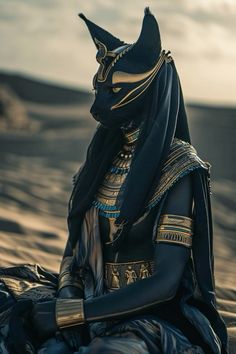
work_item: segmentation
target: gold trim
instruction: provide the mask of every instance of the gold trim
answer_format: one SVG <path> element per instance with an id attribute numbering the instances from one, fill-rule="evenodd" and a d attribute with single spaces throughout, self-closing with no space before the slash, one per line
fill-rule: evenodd
<path id="1" fill-rule="evenodd" d="M 138 264 L 150 262 L 151 263 L 154 261 L 152 260 L 139 260 L 141 261 L 137 261 L 121 262 L 105 262 L 106 265 L 114 266 L 121 265 L 127 265 Z"/>
<path id="2" fill-rule="evenodd" d="M 189 217 L 180 215 L 172 214 L 162 214 L 160 218 L 159 224 L 166 225 L 172 224 L 186 227 L 191 228 L 193 227 L 193 219 Z"/>
<path id="3" fill-rule="evenodd" d="M 118 153 L 114 158 L 111 167 L 125 169 L 124 173 L 116 173 L 109 170 L 105 175 L 103 180 L 96 194 L 95 199 L 97 202 L 101 203 L 105 206 L 115 206 L 116 204 L 117 195 L 118 195 L 121 187 L 127 176 L 132 160 L 133 155 L 133 151 L 126 151 L 124 147 L 129 146 L 124 144 L 124 146 Z M 130 132 L 126 135 L 124 133 L 124 139 L 126 140 L 125 144 L 127 144 L 127 139 L 134 139 L 138 132 L 136 128 L 134 132 Z M 103 210 L 110 213 L 114 212 L 117 213 L 117 210 L 111 210 L 109 208 Z M 136 139 L 133 145 L 135 148 Z M 131 141 L 130 144 L 131 147 Z"/>
<path id="4" fill-rule="evenodd" d="M 156 69 L 157 65 L 159 64 L 159 60 L 164 56 L 164 59 L 167 61 L 168 58 L 170 62 L 172 59 L 169 55 L 170 52 L 165 53 L 165 51 L 163 50 L 158 60 L 158 61 L 152 69 L 143 73 L 131 73 L 119 71 L 114 72 L 112 76 L 112 84 L 123 83 L 135 83 L 143 80 L 150 76 Z"/>
<path id="5" fill-rule="evenodd" d="M 104 264 L 105 270 L 105 283 L 108 290 L 115 290 L 126 286 L 139 280 L 146 278 L 150 276 L 154 273 L 154 260 L 142 260 L 140 261 L 134 261 L 118 263 L 107 262 Z"/>
<path id="6" fill-rule="evenodd" d="M 186 236 L 191 236 L 192 234 L 193 233 L 188 230 L 190 229 L 185 229 L 184 231 L 182 230 L 178 230 L 176 229 L 174 230 L 171 228 L 160 226 L 159 227 L 159 233 L 163 233 L 166 234 L 164 233 L 176 234 L 180 234 Z"/>
<path id="7" fill-rule="evenodd" d="M 83 300 L 81 299 L 62 299 L 58 298 L 56 301 L 56 307 L 55 312 L 56 318 L 56 322 L 59 329 L 78 325 L 83 324 L 85 323 L 84 312 Z"/>
<path id="8" fill-rule="evenodd" d="M 111 110 L 121 107 L 131 102 L 135 99 L 139 97 L 149 86 L 159 71 L 162 65 L 166 59 L 168 54 L 163 50 L 157 62 L 153 68 L 150 72 L 151 72 L 147 78 L 147 80 L 143 82 L 132 90 L 126 95 L 116 104 L 111 107 Z M 143 90 L 141 92 L 131 99 L 127 100 L 132 93 L 133 93 L 141 88 L 142 86 L 143 88 Z"/>
<path id="9" fill-rule="evenodd" d="M 104 74 L 105 66 L 104 62 L 103 64 L 103 59 L 106 57 L 107 53 L 107 47 L 101 42 L 95 38 L 94 39 L 94 40 L 98 47 L 98 54 L 100 50 L 104 52 L 103 55 L 98 56 L 96 57 L 97 61 L 100 65 L 97 74 L 97 78 L 99 82 L 100 77 L 102 79 Z"/>
<path id="10" fill-rule="evenodd" d="M 152 69 L 146 72 L 142 73 L 131 73 L 119 71 L 114 72 L 112 76 L 112 84 L 123 83 L 135 83 L 143 80 L 150 76 L 156 69 L 157 63 Z M 159 57 L 158 61 L 160 59 Z"/>
<path id="11" fill-rule="evenodd" d="M 157 229 L 156 242 L 167 242 L 179 244 L 188 247 L 192 247 L 193 224 L 193 219 L 189 217 L 181 215 L 171 214 L 163 214 L 160 218 L 158 227 Z"/>
<path id="12" fill-rule="evenodd" d="M 97 57 L 97 60 L 100 65 L 100 66 L 97 73 L 98 75 L 97 81 L 100 82 L 105 82 L 111 69 L 118 60 L 125 54 L 130 50 L 133 45 L 123 45 L 124 49 L 119 53 L 117 54 L 114 49 L 114 51 L 108 51 L 106 45 L 101 42 L 95 38 L 94 37 L 95 42 L 98 46 L 99 47 L 98 50 L 100 49 L 104 49 L 104 55 L 99 57 Z M 112 57 L 114 58 L 106 70 L 105 69 L 105 64 L 103 63 L 103 59 L 107 56 Z"/>
<path id="13" fill-rule="evenodd" d="M 177 138 L 174 138 L 171 147 L 170 151 L 162 169 L 159 183 L 145 207 L 148 212 L 160 200 L 164 193 L 168 190 L 181 178 L 192 171 L 198 168 L 208 169 L 208 163 L 200 159 L 197 155 L 195 148 L 190 144 Z M 115 189 L 111 179 L 108 184 L 106 179 L 106 181 L 103 182 L 96 196 L 96 200 L 104 204 L 114 206 L 117 194 L 119 190 L 118 184 Z M 130 159 L 122 160 L 118 157 L 116 157 L 113 162 L 113 166 L 118 167 L 129 167 Z M 109 210 L 108 208 L 103 211 L 108 212 L 112 215 L 118 214 L 119 210 Z M 103 185 L 104 182 L 106 182 L 104 188 Z"/>
<path id="14" fill-rule="evenodd" d="M 161 196 L 183 176 L 188 172 L 190 172 L 196 168 L 201 168 L 207 169 L 207 163 L 199 158 L 194 147 L 188 143 L 177 138 L 174 138 L 171 148 L 170 152 L 163 166 L 160 180 L 153 195 L 150 199 L 147 204 L 147 208 L 151 208 L 155 204 L 156 200 L 160 200 Z"/>
<path id="15" fill-rule="evenodd" d="M 127 144 L 132 144 L 137 141 L 139 136 L 140 132 L 141 129 L 139 127 L 129 132 L 124 132 L 124 137 Z"/>
<path id="16" fill-rule="evenodd" d="M 168 232 L 166 233 L 158 232 L 156 239 L 156 242 L 159 243 L 164 242 L 169 243 L 173 243 L 184 246 L 190 248 L 192 247 L 192 236 L 190 235 L 185 234 L 176 232 Z"/>
<path id="17" fill-rule="evenodd" d="M 113 87 L 112 90 L 114 93 L 118 93 L 121 89 L 121 87 Z"/>

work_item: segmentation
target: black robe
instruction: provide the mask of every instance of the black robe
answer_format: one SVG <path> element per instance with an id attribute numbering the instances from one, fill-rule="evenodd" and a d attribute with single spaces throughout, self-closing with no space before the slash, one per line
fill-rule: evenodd
<path id="1" fill-rule="evenodd" d="M 178 305 L 173 301 L 158 311 L 143 315 L 141 313 L 119 322 L 115 321 L 109 327 L 103 322 L 96 322 L 90 325 L 90 335 L 95 341 L 95 349 L 101 351 L 110 346 L 115 349 L 117 337 L 112 343 L 111 338 L 119 336 L 122 342 L 118 341 L 117 348 L 123 345 L 127 352 L 127 345 L 130 345 L 130 353 L 135 352 L 140 345 L 143 349 L 139 352 L 158 353 L 158 348 L 165 353 L 177 353 L 189 349 L 190 353 L 202 353 L 201 348 L 194 345 L 205 342 L 213 353 L 227 353 L 227 335 L 224 323 L 216 310 L 213 273 L 212 234 L 212 227 L 209 190 L 209 164 L 202 161 L 196 154 L 191 146 L 177 139 L 175 148 L 183 148 L 182 158 L 176 158 L 162 174 L 162 178 L 152 200 L 146 207 L 150 210 L 155 207 L 157 211 L 155 222 L 153 226 L 153 234 L 154 236 L 166 197 L 178 180 L 191 173 L 193 180 L 195 230 L 194 232 L 192 256 L 185 269 L 176 297 Z M 0 270 L 1 288 L 1 297 L 0 320 L 2 331 L 4 337 L 4 324 L 7 325 L 12 304 L 20 298 L 40 301 L 54 298 L 57 285 L 57 276 L 42 269 L 39 265 L 33 266 L 26 265 L 21 267 L 6 268 Z M 99 243 L 95 240 L 86 239 L 88 232 L 84 229 L 84 237 L 81 241 L 83 246 L 78 248 L 79 252 L 76 256 L 74 262 L 74 267 L 80 267 L 88 269 L 85 275 L 85 298 L 89 299 L 104 294 L 103 281 L 103 266 Z M 89 223 L 89 228 L 96 228 L 98 223 L 98 211 L 94 208 L 89 211 L 86 217 L 95 219 Z M 87 347 L 81 348 L 81 353 L 88 353 L 92 348 L 94 341 Z M 92 256 L 95 246 L 97 258 Z M 182 328 L 178 327 L 182 320 Z M 127 337 L 127 332 L 133 334 Z M 98 344 L 96 338 L 100 338 Z"/>

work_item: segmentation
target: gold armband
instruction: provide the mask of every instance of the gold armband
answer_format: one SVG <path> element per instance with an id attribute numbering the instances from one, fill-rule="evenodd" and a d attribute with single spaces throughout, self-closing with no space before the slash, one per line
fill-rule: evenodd
<path id="1" fill-rule="evenodd" d="M 85 320 L 84 319 L 84 313 L 83 300 L 81 299 L 60 299 L 60 298 L 56 300 L 55 316 L 56 314 L 56 322 L 59 329 L 78 325 L 83 324 L 84 324 Z"/>
<path id="2" fill-rule="evenodd" d="M 165 242 L 179 244 L 185 246 L 189 248 L 192 246 L 193 224 L 193 219 L 185 216 L 169 214 L 163 214 L 160 218 L 159 224 L 157 230 L 156 242 Z"/>
<path id="3" fill-rule="evenodd" d="M 76 274 L 71 274 L 70 269 L 71 264 L 72 262 L 73 256 L 69 256 L 71 257 L 66 257 L 62 260 L 61 264 L 59 277 L 58 280 L 58 290 L 59 290 L 66 286 L 74 286 L 80 288 L 82 291 L 84 287 L 83 285 L 83 281 L 81 277 L 80 277 Z"/>

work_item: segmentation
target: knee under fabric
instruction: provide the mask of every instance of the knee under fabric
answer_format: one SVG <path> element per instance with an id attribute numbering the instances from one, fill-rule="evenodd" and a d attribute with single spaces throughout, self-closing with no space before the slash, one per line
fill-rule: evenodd
<path id="1" fill-rule="evenodd" d="M 32 300 L 21 300 L 16 303 L 12 309 L 11 315 L 9 323 L 9 331 L 8 342 L 7 344 L 10 350 L 10 353 L 22 354 L 26 353 L 35 354 L 37 353 L 36 348 L 36 341 L 32 332 L 29 325 L 30 313 L 33 307 L 33 303 Z"/>

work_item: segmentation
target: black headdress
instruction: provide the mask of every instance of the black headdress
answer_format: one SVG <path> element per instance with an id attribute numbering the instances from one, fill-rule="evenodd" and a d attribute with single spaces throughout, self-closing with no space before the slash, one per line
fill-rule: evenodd
<path id="1" fill-rule="evenodd" d="M 127 116 L 132 116 L 134 120 L 140 118 L 135 110 L 140 100 L 144 109 L 142 115 L 142 127 L 138 143 L 128 176 L 118 198 L 117 204 L 120 209 L 120 214 L 115 223 L 120 226 L 114 241 L 115 248 L 134 222 L 143 214 L 145 204 L 150 198 L 159 181 L 161 168 L 168 154 L 172 141 L 175 136 L 190 143 L 189 133 L 181 88 L 177 72 L 173 60 L 165 53 L 161 51 L 161 44 L 159 28 L 155 18 L 147 8 L 144 16 L 141 33 L 137 41 L 132 45 L 125 44 L 81 15 L 80 16 L 85 20 L 94 41 L 97 47 L 100 66 L 96 80 L 111 80 L 115 77 L 122 81 L 125 72 L 134 75 L 136 86 L 144 83 L 145 91 L 140 93 L 136 98 L 117 110 L 108 109 L 107 115 L 110 120 L 109 124 L 115 124 L 112 130 L 100 123 L 88 149 L 86 161 L 77 177 L 69 205 L 69 215 L 68 219 L 70 235 L 72 243 L 76 242 L 78 235 L 78 224 L 86 211 L 90 207 L 96 192 L 115 154 L 123 143 L 123 136 L 120 127 L 125 121 Z M 140 75 L 141 79 L 136 83 L 136 75 Z M 127 90 L 127 83 L 121 82 L 125 86 L 124 90 Z M 121 50 L 116 50 L 117 44 Z M 118 118 L 115 111 L 119 111 Z M 77 224 L 76 231 L 73 226 Z"/>

